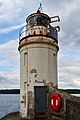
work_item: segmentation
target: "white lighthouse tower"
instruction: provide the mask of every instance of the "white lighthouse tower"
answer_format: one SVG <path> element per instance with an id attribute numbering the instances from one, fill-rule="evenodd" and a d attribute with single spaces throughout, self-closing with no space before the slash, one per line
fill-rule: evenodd
<path id="1" fill-rule="evenodd" d="M 46 14 L 42 13 L 38 8 L 38 11 L 28 16 L 26 20 L 27 25 L 26 25 L 20 30 L 20 34 L 19 49 L 18 47 L 20 54 L 20 111 L 21 117 L 27 118 L 34 117 L 35 114 L 41 113 L 45 113 L 47 109 L 47 95 L 46 95 L 48 87 L 49 84 L 53 84 L 54 88 L 58 86 L 57 79 L 57 53 L 59 49 L 58 44 L 58 34 L 57 27 L 53 27 L 49 24 L 52 22 L 59 21 L 59 17 L 58 16 L 50 17 Z"/>

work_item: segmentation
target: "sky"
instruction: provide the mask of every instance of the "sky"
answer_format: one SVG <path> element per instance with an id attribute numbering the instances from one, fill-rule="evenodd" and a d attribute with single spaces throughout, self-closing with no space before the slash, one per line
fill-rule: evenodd
<path id="1" fill-rule="evenodd" d="M 62 89 L 79 89 L 80 87 L 80 13 L 79 15 L 80 9 L 80 0 L 0 0 L 0 89 L 15 89 L 20 88 L 20 75 L 19 70 L 20 72 L 20 64 L 19 57 L 20 57 L 18 49 L 19 39 L 19 31 L 23 25 L 24 26 L 26 24 L 25 19 L 26 21 L 26 17 L 32 13 L 36 12 L 38 8 L 40 3 L 42 3 L 43 12 L 47 14 L 51 17 L 55 15 L 59 15 L 60 19 L 60 23 L 57 23 L 55 24 L 60 26 L 60 31 L 58 37 L 59 48 L 58 57 L 58 87 Z"/>

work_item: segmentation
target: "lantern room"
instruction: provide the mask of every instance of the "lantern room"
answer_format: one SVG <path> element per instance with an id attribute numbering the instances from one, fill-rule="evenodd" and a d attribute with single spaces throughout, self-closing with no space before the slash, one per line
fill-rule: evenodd
<path id="1" fill-rule="evenodd" d="M 37 13 L 39 12 L 35 13 L 34 13 L 28 16 L 26 20 L 27 24 L 31 26 L 32 25 L 36 25 L 41 26 L 48 27 L 48 26 L 50 23 L 50 17 L 47 15 L 43 13 L 39 13 L 41 12 Z"/>
<path id="2" fill-rule="evenodd" d="M 54 28 L 51 24 L 50 26 L 50 23 L 55 22 L 59 22 L 60 20 L 58 16 L 50 17 L 46 14 L 41 12 L 41 11 L 38 10 L 37 12 L 30 15 L 26 18 L 26 22 L 27 24 L 21 28 L 21 29 L 19 33 L 19 40 L 21 41 L 25 38 L 23 37 L 28 37 L 36 35 L 39 35 L 37 36 L 41 35 L 49 37 L 51 37 L 57 41 L 58 43 L 58 32 L 60 28 L 58 27 L 60 26 L 54 26 Z"/>

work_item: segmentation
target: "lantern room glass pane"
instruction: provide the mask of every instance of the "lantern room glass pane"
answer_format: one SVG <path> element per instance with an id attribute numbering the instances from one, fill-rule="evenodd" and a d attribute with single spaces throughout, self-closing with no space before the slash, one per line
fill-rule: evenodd
<path id="1" fill-rule="evenodd" d="M 32 25 L 45 26 L 47 27 L 49 24 L 49 19 L 47 17 L 39 15 L 35 15 L 37 16 L 33 16 L 28 19 L 28 25 Z"/>

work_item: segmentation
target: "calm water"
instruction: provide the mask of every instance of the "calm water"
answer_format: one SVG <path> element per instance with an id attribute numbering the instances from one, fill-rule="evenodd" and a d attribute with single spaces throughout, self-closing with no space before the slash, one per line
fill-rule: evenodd
<path id="1" fill-rule="evenodd" d="M 70 94 L 74 96 L 80 97 L 80 94 Z"/>
<path id="2" fill-rule="evenodd" d="M 0 94 L 0 118 L 1 118 L 7 114 L 11 112 L 19 111 L 19 105 L 20 107 L 19 103 L 19 99 L 20 95 L 18 94 Z"/>

